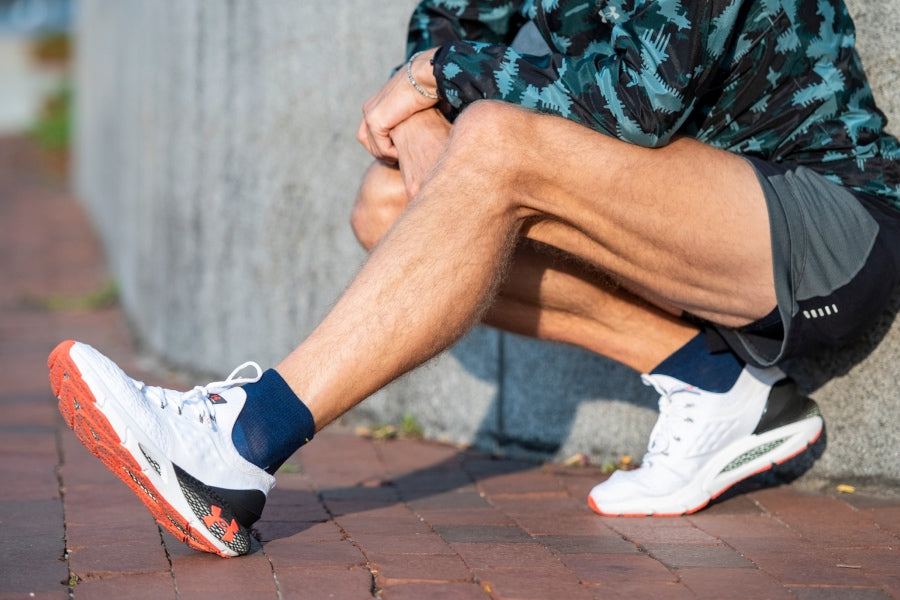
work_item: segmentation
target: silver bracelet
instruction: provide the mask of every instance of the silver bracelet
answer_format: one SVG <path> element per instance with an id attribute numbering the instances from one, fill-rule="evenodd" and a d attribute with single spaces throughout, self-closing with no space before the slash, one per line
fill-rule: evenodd
<path id="1" fill-rule="evenodd" d="M 438 99 L 440 96 L 428 92 L 419 85 L 415 80 L 412 74 L 411 67 L 412 69 L 412 64 L 416 57 L 424 52 L 420 51 L 413 54 L 408 61 L 406 67 L 406 71 L 408 79 L 412 86 L 422 95 L 430 99 Z"/>

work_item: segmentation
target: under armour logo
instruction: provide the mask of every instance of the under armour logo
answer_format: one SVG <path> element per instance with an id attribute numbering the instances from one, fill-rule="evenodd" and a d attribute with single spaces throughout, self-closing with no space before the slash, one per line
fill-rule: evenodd
<path id="1" fill-rule="evenodd" d="M 838 313 L 838 308 L 835 303 L 831 305 L 809 310 L 803 310 L 803 316 L 808 319 L 815 319 L 833 315 Z"/>
<path id="2" fill-rule="evenodd" d="M 611 7 L 599 8 L 599 14 L 601 19 L 604 24 L 611 22 L 615 23 L 622 17 L 618 12 L 615 6 L 609 6 Z"/>
<path id="3" fill-rule="evenodd" d="M 238 532 L 239 528 L 237 523 L 233 518 L 229 524 L 221 515 L 222 508 L 212 504 L 210 514 L 203 517 L 203 521 L 207 528 L 211 529 L 214 525 L 225 532 L 220 538 L 226 542 L 231 542 L 234 538 L 234 534 Z"/>

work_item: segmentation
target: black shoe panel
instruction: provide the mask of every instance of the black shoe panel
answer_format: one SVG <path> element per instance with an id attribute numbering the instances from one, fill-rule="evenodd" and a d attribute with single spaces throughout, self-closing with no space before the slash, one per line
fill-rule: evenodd
<path id="1" fill-rule="evenodd" d="M 265 500 L 265 494 L 258 490 L 230 490 L 209 486 L 193 477 L 177 466 L 173 465 L 181 489 L 195 515 L 216 538 L 237 554 L 246 554 L 250 548 L 250 537 L 247 528 L 259 519 Z"/>
<path id="2" fill-rule="evenodd" d="M 817 404 L 811 399 L 799 393 L 793 380 L 787 377 L 775 383 L 770 391 L 766 407 L 753 434 L 759 434 L 819 414 Z"/>

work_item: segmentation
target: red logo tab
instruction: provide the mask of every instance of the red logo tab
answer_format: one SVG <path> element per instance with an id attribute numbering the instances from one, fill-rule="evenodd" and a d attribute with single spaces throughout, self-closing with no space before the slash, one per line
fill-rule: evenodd
<path id="1" fill-rule="evenodd" d="M 208 395 L 209 400 L 213 404 L 223 404 L 228 402 L 222 397 L 218 394 L 214 393 Z"/>

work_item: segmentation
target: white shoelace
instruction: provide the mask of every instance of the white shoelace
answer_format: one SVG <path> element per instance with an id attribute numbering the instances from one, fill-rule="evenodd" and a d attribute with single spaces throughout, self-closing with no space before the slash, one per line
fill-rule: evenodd
<path id="1" fill-rule="evenodd" d="M 690 424 L 694 422 L 693 415 L 695 404 L 692 396 L 699 396 L 699 392 L 694 386 L 684 385 L 665 389 L 650 377 L 643 375 L 642 380 L 645 384 L 651 386 L 660 394 L 659 405 L 660 415 L 651 433 L 647 451 L 641 465 L 652 466 L 654 457 L 669 456 L 669 448 L 682 440 L 685 424 Z"/>
<path id="2" fill-rule="evenodd" d="M 143 382 L 135 381 L 136 386 L 148 397 L 158 401 L 160 408 L 164 409 L 171 404 L 176 410 L 178 415 L 182 415 L 188 406 L 194 409 L 200 422 L 211 423 L 215 421 L 215 414 L 214 403 L 209 399 L 211 395 L 218 394 L 238 385 L 257 382 L 262 376 L 263 370 L 256 362 L 248 361 L 235 368 L 225 380 L 208 383 L 204 386 L 197 386 L 186 392 L 180 392 L 152 386 L 146 386 Z M 252 377 L 236 377 L 239 373 L 249 367 L 253 368 L 257 374 Z"/>

